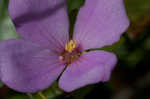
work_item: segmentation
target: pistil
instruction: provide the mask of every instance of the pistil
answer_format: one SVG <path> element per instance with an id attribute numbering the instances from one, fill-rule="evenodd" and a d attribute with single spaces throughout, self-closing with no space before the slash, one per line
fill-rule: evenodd
<path id="1" fill-rule="evenodd" d="M 76 42 L 72 40 L 70 40 L 69 43 L 66 44 L 64 50 L 60 55 L 60 60 L 65 63 L 68 64 L 70 64 L 79 58 L 81 54 L 80 50 L 77 46 Z"/>

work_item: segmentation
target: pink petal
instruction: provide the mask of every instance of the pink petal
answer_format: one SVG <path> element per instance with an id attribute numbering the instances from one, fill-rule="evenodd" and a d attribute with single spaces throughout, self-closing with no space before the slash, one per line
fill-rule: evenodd
<path id="1" fill-rule="evenodd" d="M 80 9 L 79 14 L 77 18 L 77 21 L 75 25 L 74 39 L 80 44 L 83 49 L 83 50 L 93 48 L 100 48 L 107 45 L 111 45 L 120 39 L 120 35 L 125 31 L 129 24 L 129 21 L 125 12 L 123 1 L 124 0 L 86 0 L 85 3 L 85 5 Z"/>
<path id="2" fill-rule="evenodd" d="M 112 53 L 107 52 L 103 51 L 93 51 L 86 53 L 81 56 L 78 60 L 68 66 L 66 70 L 63 73 L 59 81 L 59 87 L 68 92 L 72 91 L 78 88 L 85 86 L 89 84 L 92 84 L 97 83 L 101 81 L 103 82 L 109 80 L 111 73 L 117 61 L 117 60 L 116 56 Z"/>
<path id="3" fill-rule="evenodd" d="M 26 39 L 42 45 L 45 46 L 51 47 L 53 49 L 61 50 L 65 43 L 66 44 L 68 41 L 69 37 L 68 33 L 69 25 L 66 5 L 66 1 L 64 0 L 10 0 L 9 7 L 9 12 L 11 17 L 13 21 L 16 26 L 17 31 L 22 37 Z"/>
<path id="4" fill-rule="evenodd" d="M 57 78 L 65 67 L 63 64 L 60 64 L 59 59 L 57 54 L 48 49 L 42 48 L 37 45 L 30 42 L 18 39 L 13 39 L 1 43 L 0 46 L 0 77 L 1 81 L 9 87 L 17 91 L 24 92 L 29 92 L 31 93 L 39 91 L 49 87 Z"/>

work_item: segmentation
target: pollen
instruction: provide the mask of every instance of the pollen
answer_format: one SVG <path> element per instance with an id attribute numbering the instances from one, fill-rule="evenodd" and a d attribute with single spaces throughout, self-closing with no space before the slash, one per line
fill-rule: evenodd
<path id="1" fill-rule="evenodd" d="M 65 50 L 69 52 L 70 53 L 74 52 L 73 51 L 76 47 L 76 42 L 72 40 L 70 40 L 69 43 L 68 42 L 65 46 Z"/>

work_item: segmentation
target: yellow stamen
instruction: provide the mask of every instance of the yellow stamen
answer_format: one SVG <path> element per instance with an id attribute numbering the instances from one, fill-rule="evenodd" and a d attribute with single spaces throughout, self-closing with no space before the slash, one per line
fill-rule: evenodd
<path id="1" fill-rule="evenodd" d="M 41 99 L 46 99 L 46 97 L 41 93 L 43 92 L 38 92 L 39 96 L 40 94 Z"/>
<path id="2" fill-rule="evenodd" d="M 72 40 L 70 40 L 68 44 L 65 45 L 65 50 L 69 52 L 70 54 L 76 47 L 76 42 Z"/>

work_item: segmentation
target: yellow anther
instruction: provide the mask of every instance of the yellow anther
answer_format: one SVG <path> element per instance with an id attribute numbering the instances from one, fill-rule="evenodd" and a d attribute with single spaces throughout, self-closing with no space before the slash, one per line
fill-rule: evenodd
<path id="1" fill-rule="evenodd" d="M 70 54 L 76 47 L 76 42 L 72 40 L 70 40 L 68 44 L 65 45 L 65 50 L 69 52 Z"/>

